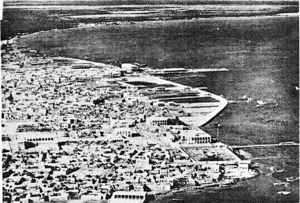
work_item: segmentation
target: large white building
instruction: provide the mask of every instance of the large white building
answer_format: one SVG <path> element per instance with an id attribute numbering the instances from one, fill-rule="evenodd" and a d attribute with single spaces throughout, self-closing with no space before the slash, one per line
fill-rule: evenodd
<path id="1" fill-rule="evenodd" d="M 131 72 L 139 68 L 135 65 L 130 63 L 124 63 L 121 65 L 121 69 L 124 71 Z"/>
<path id="2" fill-rule="evenodd" d="M 111 203 L 121 203 L 119 202 L 126 203 L 134 203 L 134 202 L 138 203 L 142 203 L 146 202 L 147 194 L 146 192 L 140 191 L 116 191 L 108 202 Z"/>
<path id="3" fill-rule="evenodd" d="M 206 144 L 211 143 L 211 136 L 203 131 L 199 129 L 197 130 L 186 130 L 180 131 L 181 140 L 182 140 L 181 144 Z"/>
<path id="4" fill-rule="evenodd" d="M 152 116 L 154 117 L 147 117 L 146 120 L 146 124 L 149 125 L 159 125 L 157 126 L 163 125 L 167 125 L 167 122 L 168 118 L 166 117 L 158 117 Z"/>
<path id="5" fill-rule="evenodd" d="M 131 137 L 132 133 L 131 128 L 123 127 L 119 128 L 117 128 L 113 129 L 113 133 L 118 136 L 120 136 Z"/>

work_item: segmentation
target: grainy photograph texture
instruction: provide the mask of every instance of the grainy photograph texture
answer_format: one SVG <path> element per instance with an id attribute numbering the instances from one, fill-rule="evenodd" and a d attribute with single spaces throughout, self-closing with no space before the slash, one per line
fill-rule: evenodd
<path id="1" fill-rule="evenodd" d="M 294 0 L 84 0 L 4 0 L 1 23 L 1 124 L 2 146 L 2 201 L 10 203 L 49 202 L 96 203 L 188 203 L 209 202 L 213 203 L 280 202 L 299 203 L 299 2 Z"/>

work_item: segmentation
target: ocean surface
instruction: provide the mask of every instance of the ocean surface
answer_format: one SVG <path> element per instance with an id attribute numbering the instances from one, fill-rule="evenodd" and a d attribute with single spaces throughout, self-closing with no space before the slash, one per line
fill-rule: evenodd
<path id="1" fill-rule="evenodd" d="M 261 17 L 220 18 L 156 22 L 147 22 L 130 25 L 106 26 L 96 28 L 56 30 L 41 32 L 21 37 L 18 43 L 40 51 L 52 56 L 63 56 L 116 64 L 127 62 L 138 62 L 147 64 L 154 68 L 228 68 L 228 72 L 209 73 L 196 75 L 189 77 L 182 75 L 168 76 L 169 80 L 195 87 L 207 87 L 210 92 L 221 95 L 230 100 L 237 100 L 245 95 L 254 102 L 242 102 L 235 104 L 229 104 L 224 111 L 209 124 L 202 128 L 214 137 L 219 133 L 220 140 L 228 144 L 236 145 L 270 143 L 278 143 L 288 141 L 299 142 L 299 93 L 294 86 L 299 86 L 299 17 L 277 16 Z M 272 147 L 247 149 L 259 165 L 261 173 L 257 178 L 241 182 L 229 188 L 215 188 L 200 190 L 192 190 L 188 189 L 182 192 L 172 192 L 166 195 L 158 197 L 154 202 L 169 202 L 173 199 L 179 199 L 185 202 L 299 202 L 299 181 L 291 182 L 286 186 L 273 186 L 274 182 L 286 181 L 287 177 L 299 177 L 299 148 L 294 146 L 286 147 Z M 257 107 L 256 100 L 278 103 L 277 107 Z M 286 170 L 280 174 L 280 179 L 272 173 L 271 167 Z M 278 195 L 278 191 L 290 191 L 289 195 Z M 218 123 L 222 124 L 220 130 L 213 127 Z"/>

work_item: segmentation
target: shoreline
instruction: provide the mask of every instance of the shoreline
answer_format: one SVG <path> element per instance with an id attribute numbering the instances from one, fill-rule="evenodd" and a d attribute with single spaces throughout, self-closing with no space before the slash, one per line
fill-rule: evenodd
<path id="1" fill-rule="evenodd" d="M 281 17 L 291 17 L 289 16 L 278 16 Z M 176 192 L 176 190 L 173 190 L 170 192 Z M 192 189 L 192 190 L 197 191 L 196 189 Z M 81 60 L 79 59 L 74 59 L 77 60 Z M 293 17 L 295 16 L 290 16 Z M 174 193 L 171 194 L 173 195 Z M 92 63 L 94 63 L 93 61 Z M 243 182 L 242 180 L 241 182 Z M 167 194 L 169 194 L 168 192 Z M 298 15 L 298 14 L 297 13 L 297 15 Z M 51 56 L 51 58 L 52 58 L 52 57 Z M 63 58 L 64 58 L 64 57 L 63 56 Z M 90 61 L 89 60 L 89 62 L 90 62 Z M 164 194 L 163 193 L 163 195 L 164 195 Z"/>
<path id="2" fill-rule="evenodd" d="M 198 90 L 199 94 L 205 94 L 209 93 L 212 97 L 220 101 L 220 103 L 219 107 L 215 109 L 211 115 L 206 117 L 207 118 L 203 120 L 201 124 L 198 124 L 198 126 L 206 123 L 217 115 L 225 108 L 228 103 L 229 102 L 225 99 L 217 95 L 215 95 L 206 91 Z M 156 77 L 148 75 L 142 77 L 146 78 L 146 81 L 151 81 L 156 80 L 154 81 L 163 84 L 172 84 L 176 86 L 178 88 L 184 88 L 189 87 L 191 86 L 181 85 L 181 84 L 170 81 Z M 73 58 L 69 58 L 59 57 L 59 59 L 68 59 L 72 61 L 74 63 L 79 62 L 83 62 L 94 63 L 86 60 L 82 60 Z M 211 186 L 215 187 L 216 186 L 220 187 L 222 185 L 221 181 L 220 183 L 213 184 L 215 183 L 208 183 L 204 186 L 200 187 L 203 188 L 205 188 Z M 247 179 L 255 177 L 257 174 L 248 177 Z M 52 59 L 56 58 L 58 57 L 49 57 L 47 58 Z M 170 191 L 172 194 L 173 190 L 171 190 L 167 192 L 169 193 Z M 195 186 L 192 186 L 194 191 L 195 188 L 196 190 Z M 102 65 L 106 65 L 107 64 L 101 63 L 100 64 Z M 99 64 L 98 62 L 97 65 L 99 65 Z M 131 78 L 134 79 L 134 78 L 135 77 Z M 231 184 L 232 183 L 228 184 L 231 185 Z M 185 189 L 184 187 L 183 190 Z"/>
<path id="3" fill-rule="evenodd" d="M 10 38 L 10 39 L 2 40 L 0 41 L 7 41 L 11 39 L 15 39 L 19 39 L 25 37 L 29 37 L 40 33 L 58 31 L 68 30 L 91 29 L 96 29 L 104 27 L 111 27 L 126 26 L 145 25 L 169 23 L 188 22 L 204 21 L 225 20 L 236 20 L 255 19 L 276 18 L 278 18 L 299 17 L 299 12 L 297 13 L 280 13 L 271 15 L 267 15 L 245 16 L 227 16 L 207 17 L 209 18 L 202 17 L 198 17 L 190 19 L 182 19 L 160 20 L 156 20 L 136 21 L 131 21 L 119 22 L 121 23 L 116 25 L 112 24 L 105 24 L 105 22 L 91 26 L 88 25 L 94 24 L 96 23 L 82 23 L 84 25 L 80 26 L 81 22 L 76 25 L 76 27 L 73 27 L 60 29 L 54 28 L 56 29 L 43 30 L 36 32 L 25 34 L 21 33 L 21 36 L 16 35 L 16 36 Z M 134 22 L 133 24 L 130 22 Z"/>

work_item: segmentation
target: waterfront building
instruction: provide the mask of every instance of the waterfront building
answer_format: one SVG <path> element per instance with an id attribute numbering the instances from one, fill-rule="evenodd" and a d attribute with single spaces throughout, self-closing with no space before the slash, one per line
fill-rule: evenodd
<path id="1" fill-rule="evenodd" d="M 160 126 L 163 125 L 161 126 L 167 125 L 167 122 L 168 118 L 166 117 L 162 117 L 150 116 L 152 117 L 147 117 L 146 120 L 146 124 L 149 125 L 156 125 Z"/>
<path id="2" fill-rule="evenodd" d="M 199 129 L 197 130 L 184 130 L 180 131 L 181 142 L 179 143 L 184 144 L 207 144 L 211 143 L 211 136 L 203 131 Z"/>
<path id="3" fill-rule="evenodd" d="M 121 64 L 121 68 L 124 72 L 125 71 L 129 73 L 138 69 L 138 66 L 135 65 L 130 63 L 125 63 Z"/>
<path id="4" fill-rule="evenodd" d="M 119 202 L 126 203 L 145 203 L 147 198 L 147 192 L 137 191 L 117 191 L 113 193 L 113 195 L 109 201 L 109 203 L 121 203 Z"/>

